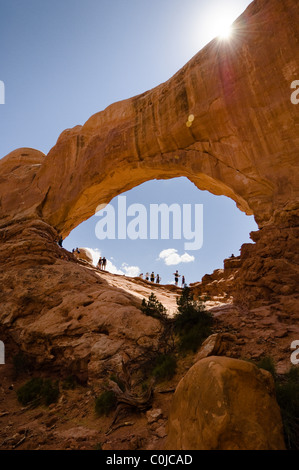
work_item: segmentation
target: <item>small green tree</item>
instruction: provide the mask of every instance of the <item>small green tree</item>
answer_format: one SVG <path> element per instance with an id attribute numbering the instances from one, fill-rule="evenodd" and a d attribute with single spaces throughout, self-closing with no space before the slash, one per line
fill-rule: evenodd
<path id="1" fill-rule="evenodd" d="M 263 356 L 256 365 L 260 368 L 266 370 L 271 373 L 274 378 L 276 378 L 276 370 L 274 361 L 272 357 L 268 356 Z"/>
<path id="2" fill-rule="evenodd" d="M 278 377 L 275 384 L 276 386 L 276 395 L 277 401 L 280 407 L 284 429 L 284 433 L 286 445 L 289 450 L 299 450 L 299 369 L 294 366 L 283 376 Z"/>
<path id="3" fill-rule="evenodd" d="M 182 351 L 191 351 L 195 352 L 202 343 L 212 332 L 213 317 L 210 313 L 206 311 L 204 303 L 200 300 L 194 300 L 192 293 L 189 287 L 184 287 L 181 297 L 177 299 L 178 312 L 174 320 L 174 329 L 180 338 L 180 342 L 179 346 Z"/>
<path id="4" fill-rule="evenodd" d="M 142 301 L 141 310 L 145 315 L 154 317 L 161 321 L 167 321 L 167 311 L 163 304 L 159 302 L 156 296 L 152 293 L 151 294 L 147 302 L 145 298 Z"/>
<path id="5" fill-rule="evenodd" d="M 98 416 L 108 416 L 111 411 L 116 407 L 117 400 L 114 392 L 110 390 L 107 390 L 97 397 L 95 403 L 95 411 Z"/>
<path id="6" fill-rule="evenodd" d="M 59 395 L 59 386 L 57 381 L 53 384 L 50 379 L 45 379 L 38 377 L 36 378 L 32 378 L 17 390 L 17 396 L 20 403 L 25 406 L 31 404 L 37 406 L 40 404 L 44 404 L 48 406 L 52 403 L 57 402 Z"/>
<path id="7" fill-rule="evenodd" d="M 177 362 L 175 357 L 173 355 L 169 354 L 163 354 L 159 356 L 158 356 L 155 362 L 155 366 L 152 372 L 152 375 L 158 380 L 170 380 L 175 374 L 177 366 Z"/>

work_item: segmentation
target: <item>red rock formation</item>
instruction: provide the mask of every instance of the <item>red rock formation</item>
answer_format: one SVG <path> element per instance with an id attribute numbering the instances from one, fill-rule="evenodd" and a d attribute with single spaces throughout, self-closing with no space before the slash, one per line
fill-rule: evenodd
<path id="1" fill-rule="evenodd" d="M 298 269 L 298 178 L 297 165 L 298 131 L 296 127 L 298 108 L 290 102 L 291 82 L 298 78 L 298 29 L 299 13 L 296 0 L 255 0 L 235 23 L 235 36 L 230 42 L 212 41 L 167 82 L 141 95 L 113 105 L 93 116 L 83 125 L 64 131 L 47 156 L 33 149 L 16 150 L 0 160 L 0 255 L 5 269 L 1 274 L 1 323 L 17 342 L 45 361 L 52 360 L 65 365 L 70 361 L 87 364 L 90 356 L 76 336 L 99 334 L 95 323 L 105 324 L 94 316 L 94 323 L 82 329 L 79 322 L 87 300 L 93 301 L 107 291 L 104 282 L 72 262 L 68 254 L 58 248 L 55 242 L 60 234 L 66 236 L 72 229 L 95 213 L 98 204 L 107 203 L 115 196 L 147 180 L 186 176 L 200 189 L 232 198 L 241 210 L 254 215 L 261 230 L 253 235 L 256 244 L 241 254 L 241 266 L 231 288 L 236 300 L 251 306 L 257 302 L 280 301 L 282 306 L 292 297 L 291 311 L 295 310 Z M 126 308 L 127 302 L 134 303 L 132 297 L 117 299 L 108 293 L 112 313 Z M 143 336 L 152 337 L 157 325 L 149 321 Z M 190 115 L 195 116 L 191 126 L 186 124 Z M 64 345 L 63 354 L 54 341 Z M 132 347 L 137 355 L 132 335 Z M 118 341 L 119 330 L 113 340 Z M 116 314 L 115 324 L 120 321 Z M 57 301 L 60 306 L 56 313 Z"/>
<path id="2" fill-rule="evenodd" d="M 281 450 L 285 449 L 280 411 L 275 399 L 274 382 L 270 373 L 259 369 L 248 362 L 222 357 L 211 356 L 196 363 L 181 380 L 176 390 L 171 406 L 168 427 L 167 449 L 172 450 Z"/>

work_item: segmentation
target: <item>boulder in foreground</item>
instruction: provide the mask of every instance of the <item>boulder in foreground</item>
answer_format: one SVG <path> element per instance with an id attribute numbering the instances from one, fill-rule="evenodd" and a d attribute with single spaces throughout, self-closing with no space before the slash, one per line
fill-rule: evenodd
<path id="1" fill-rule="evenodd" d="M 281 450 L 285 448 L 280 410 L 276 401 L 273 378 L 269 372 L 259 369 L 249 362 L 223 357 L 210 356 L 197 362 L 187 373 L 179 383 L 173 398 L 168 425 L 168 434 L 166 449 L 171 450 Z"/>

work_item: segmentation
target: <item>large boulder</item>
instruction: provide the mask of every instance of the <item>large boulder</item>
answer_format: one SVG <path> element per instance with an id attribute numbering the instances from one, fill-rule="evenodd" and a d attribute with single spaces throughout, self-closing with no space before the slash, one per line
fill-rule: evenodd
<path id="1" fill-rule="evenodd" d="M 86 248 L 79 248 L 79 254 L 76 250 L 74 253 L 75 256 L 79 259 L 86 261 L 91 264 L 93 264 L 93 258 L 91 252 Z"/>
<path id="2" fill-rule="evenodd" d="M 168 424 L 168 434 L 166 449 L 171 450 L 276 450 L 285 449 L 280 411 L 275 396 L 273 379 L 270 373 L 259 369 L 249 362 L 223 357 L 212 356 L 199 361 L 191 368 L 180 382 L 173 397 Z"/>

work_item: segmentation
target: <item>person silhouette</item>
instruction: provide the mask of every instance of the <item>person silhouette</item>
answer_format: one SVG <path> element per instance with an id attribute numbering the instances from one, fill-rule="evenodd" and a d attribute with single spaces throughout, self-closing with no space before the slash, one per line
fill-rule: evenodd
<path id="1" fill-rule="evenodd" d="M 103 256 L 102 261 L 103 270 L 106 270 L 106 267 L 107 261 L 105 257 L 104 258 Z"/>
<path id="2" fill-rule="evenodd" d="M 177 269 L 175 273 L 172 274 L 175 276 L 175 285 L 178 286 L 178 283 L 180 275 L 179 274 Z"/>

